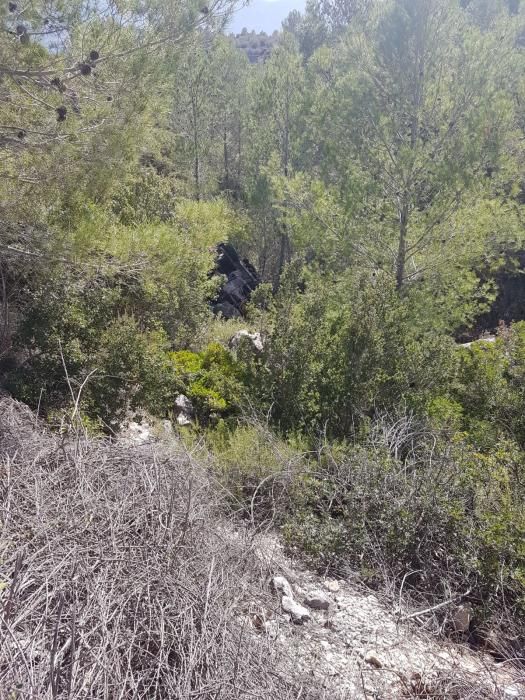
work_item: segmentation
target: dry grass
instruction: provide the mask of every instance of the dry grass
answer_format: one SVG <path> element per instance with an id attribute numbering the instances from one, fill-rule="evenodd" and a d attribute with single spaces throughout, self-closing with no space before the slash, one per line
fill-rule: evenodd
<path id="1" fill-rule="evenodd" d="M 128 449 L 85 439 L 58 442 L 34 427 L 34 418 L 14 403 L 3 399 L 0 406 L 0 535 L 0 698 L 130 698 L 211 699 L 256 698 L 279 699 L 316 697 L 290 678 L 286 658 L 276 659 L 264 635 L 256 635 L 244 621 L 247 606 L 263 599 L 266 573 L 248 538 L 229 536 L 220 500 L 204 472 L 187 453 L 151 447 Z"/>

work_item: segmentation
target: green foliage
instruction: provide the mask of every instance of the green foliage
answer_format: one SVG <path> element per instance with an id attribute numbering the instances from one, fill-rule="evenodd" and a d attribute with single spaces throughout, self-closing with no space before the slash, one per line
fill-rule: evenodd
<path id="1" fill-rule="evenodd" d="M 174 201 L 175 193 L 173 185 L 168 178 L 160 174 L 150 167 L 140 171 L 126 182 L 120 184 L 114 188 L 111 206 L 119 221 L 125 225 L 130 225 L 168 221 L 174 217 L 175 211 Z"/>
<path id="2" fill-rule="evenodd" d="M 230 353 L 221 345 L 217 343 L 211 343 L 200 353 L 185 351 L 171 352 L 169 356 L 179 380 L 182 392 L 188 396 L 196 409 L 197 415 L 201 423 L 207 423 L 210 419 L 228 415 L 237 412 L 243 394 L 241 384 L 239 380 L 239 370 Z"/>
<path id="3" fill-rule="evenodd" d="M 471 434 L 473 441 L 483 447 L 490 446 L 502 435 L 518 441 L 521 446 L 525 446 L 525 424 L 523 418 L 525 406 L 525 322 L 515 324 L 508 329 L 503 328 L 494 343 L 481 341 L 472 343 L 470 347 L 461 349 L 461 360 L 455 395 L 464 408 L 465 414 L 464 428 Z"/>
<path id="4" fill-rule="evenodd" d="M 218 477 L 225 488 L 233 508 L 245 517 L 254 515 L 258 521 L 274 517 L 281 518 L 282 513 L 277 506 L 282 496 L 287 503 L 289 499 L 287 486 L 294 480 L 304 467 L 303 453 L 258 424 L 242 425 L 233 430 L 221 421 L 214 429 L 206 433 L 206 443 L 215 458 L 215 469 Z"/>
<path id="5" fill-rule="evenodd" d="M 167 414 L 172 405 L 175 388 L 175 377 L 166 352 L 170 341 L 163 330 L 142 330 L 134 317 L 126 315 L 120 289 L 110 277 L 103 286 L 101 279 L 96 285 L 79 288 L 70 280 L 68 285 L 49 286 L 34 298 L 30 309 L 19 332 L 18 343 L 30 353 L 22 367 L 12 371 L 7 384 L 16 396 L 46 413 L 65 406 L 77 395 L 83 383 L 80 407 L 87 417 L 101 420 L 107 426 L 117 426 L 127 410 L 141 406 L 159 415 Z"/>
<path id="6" fill-rule="evenodd" d="M 405 414 L 394 419 L 382 417 L 373 421 L 368 437 L 359 444 L 322 445 L 317 452 L 302 453 L 258 427 L 240 427 L 233 433 L 220 429 L 208 435 L 207 443 L 215 455 L 217 474 L 232 496 L 232 507 L 258 521 L 269 518 L 280 527 L 288 546 L 298 549 L 322 571 L 358 570 L 369 583 L 380 584 L 405 577 L 405 586 L 421 593 L 463 593 L 468 587 L 477 603 L 476 614 L 479 623 L 507 607 L 524 619 L 525 519 L 522 508 L 523 490 L 523 453 L 510 441 L 500 441 L 483 455 L 458 434 L 452 441 Z"/>
<path id="7" fill-rule="evenodd" d="M 302 283 L 307 289 L 299 294 L 295 288 L 300 280 L 297 269 L 291 266 L 273 306 L 265 351 L 261 360 L 256 359 L 246 363 L 247 382 L 254 387 L 253 393 L 285 431 L 300 426 L 308 432 L 327 431 L 332 435 L 344 436 L 356 428 L 365 417 L 382 408 L 390 408 L 403 403 L 415 410 L 421 410 L 428 400 L 441 392 L 441 384 L 454 373 L 455 362 L 452 342 L 429 327 L 420 326 L 412 308 L 411 299 L 399 297 L 391 281 L 383 276 L 347 278 L 331 284 L 317 275 L 305 273 Z"/>
<path id="8" fill-rule="evenodd" d="M 177 379 L 167 353 L 170 341 L 164 331 L 141 331 L 136 321 L 132 317 L 123 316 L 113 321 L 102 333 L 93 364 L 97 370 L 89 392 L 90 405 L 86 408 L 90 414 L 101 418 L 105 424 L 118 425 L 128 409 L 144 408 L 155 415 L 167 415 L 173 408 L 174 397 L 177 385 Z"/>
<path id="9" fill-rule="evenodd" d="M 88 429 L 116 429 L 128 410 L 142 407 L 157 416 L 170 416 L 178 393 L 187 395 L 195 407 L 199 433 L 215 456 L 216 471 L 235 507 L 255 522 L 274 521 L 289 542 L 324 567 L 351 565 L 375 582 L 386 576 L 414 587 L 445 596 L 468 585 L 488 608 L 504 594 L 518 612 L 523 601 L 523 469 L 525 450 L 525 322 L 499 328 L 496 340 L 458 348 L 454 340 L 471 328 L 493 328 L 500 318 L 521 318 L 520 293 L 509 303 L 508 286 L 498 293 L 498 283 L 512 273 L 513 291 L 522 289 L 525 197 L 523 11 L 514 0 L 378 0 L 309 0 L 304 16 L 294 12 L 271 39 L 245 32 L 237 39 L 255 65 L 219 30 L 231 3 L 225 0 L 203 12 L 197 3 L 154 1 L 102 15 L 96 5 L 36 0 L 28 6 L 0 7 L 0 144 L 4 157 L 0 169 L 0 378 L 14 394 L 60 425 L 68 406 L 79 397 L 79 417 Z M 263 278 L 241 321 L 213 318 L 208 305 L 221 281 L 210 275 L 218 242 L 232 241 Z M 264 342 L 264 351 L 227 350 L 229 336 L 245 327 L 257 329 Z M 264 416 L 264 430 L 254 416 Z"/>

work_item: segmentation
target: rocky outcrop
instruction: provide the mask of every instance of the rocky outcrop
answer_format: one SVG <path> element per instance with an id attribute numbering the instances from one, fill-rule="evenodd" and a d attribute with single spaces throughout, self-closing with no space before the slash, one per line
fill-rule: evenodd
<path id="1" fill-rule="evenodd" d="M 232 352 L 236 353 L 243 344 L 248 344 L 253 351 L 257 354 L 261 353 L 264 348 L 263 340 L 261 334 L 257 332 L 251 332 L 245 329 L 242 329 L 234 334 L 230 339 L 228 343 L 228 347 Z"/>
<path id="2" fill-rule="evenodd" d="M 179 394 L 176 398 L 174 403 L 177 424 L 180 426 L 187 426 L 192 424 L 195 418 L 195 413 L 193 405 L 189 398 L 183 394 Z"/>

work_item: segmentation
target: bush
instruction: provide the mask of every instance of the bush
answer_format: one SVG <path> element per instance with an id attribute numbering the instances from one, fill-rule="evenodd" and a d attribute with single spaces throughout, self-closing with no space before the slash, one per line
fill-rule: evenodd
<path id="1" fill-rule="evenodd" d="M 85 215 L 69 235 L 67 242 L 80 262 L 55 264 L 47 276 L 39 276 L 32 287 L 28 284 L 15 343 L 16 363 L 2 363 L 8 371 L 7 384 L 15 396 L 46 413 L 62 408 L 71 398 L 70 383 L 75 393 L 89 375 L 89 384 L 83 390 L 83 408 L 88 416 L 113 425 L 119 421 L 127 405 L 133 406 L 140 402 L 158 415 L 165 415 L 173 403 L 174 391 L 184 391 L 183 377 L 177 377 L 172 361 L 163 355 L 168 351 L 201 346 L 200 338 L 211 315 L 207 302 L 217 283 L 207 275 L 213 263 L 213 247 L 220 240 L 226 240 L 237 219 L 225 204 L 218 200 L 204 203 L 178 202 L 170 225 L 148 224 L 126 227 L 116 223 L 108 213 L 93 205 L 85 205 Z M 193 384 L 191 391 L 202 418 L 214 412 L 227 413 L 235 402 L 233 368 L 225 353 L 208 358 L 205 351 L 203 374 Z"/>
<path id="2" fill-rule="evenodd" d="M 343 278 L 336 283 L 316 275 L 304 275 L 299 268 L 291 265 L 272 307 L 265 351 L 261 359 L 247 364 L 245 381 L 252 389 L 252 400 L 271 416 L 283 431 L 303 430 L 312 436 L 324 432 L 333 437 L 343 438 L 355 432 L 364 421 L 378 410 L 391 409 L 401 404 L 423 413 L 428 402 L 443 391 L 442 387 L 454 376 L 456 360 L 451 339 L 435 333 L 432 327 L 423 330 L 412 317 L 410 299 L 400 297 L 389 280 L 380 277 L 373 279 L 363 276 Z"/>
<path id="3" fill-rule="evenodd" d="M 238 412 L 240 403 L 243 393 L 243 388 L 240 380 L 239 369 L 231 354 L 221 345 L 217 343 L 211 343 L 200 353 L 181 351 L 170 353 L 170 360 L 179 379 L 181 391 L 189 397 L 195 407 L 197 415 L 201 423 L 206 424 L 212 419 L 229 416 Z"/>
<path id="4" fill-rule="evenodd" d="M 39 406 L 44 414 L 71 404 L 72 392 L 75 397 L 85 379 L 90 377 L 82 391 L 81 408 L 89 418 L 102 420 L 106 425 L 116 426 L 128 408 L 140 405 L 153 410 L 158 415 L 165 415 L 171 406 L 176 388 L 176 378 L 166 353 L 171 344 L 165 331 L 159 328 L 142 329 L 138 319 L 126 313 L 126 292 L 130 291 L 122 278 L 110 274 L 87 280 L 65 277 L 49 281 L 47 285 L 35 291 L 21 324 L 16 341 L 19 352 L 26 352 L 26 361 L 10 373 L 7 384 L 13 394 L 33 407 Z"/>
<path id="5" fill-rule="evenodd" d="M 208 435 L 208 445 L 212 448 L 219 478 L 232 497 L 233 508 L 258 523 L 271 521 L 280 527 L 287 545 L 298 551 L 320 570 L 342 574 L 357 570 L 368 583 L 398 590 L 402 580 L 405 592 L 412 592 L 424 604 L 466 594 L 475 606 L 477 628 L 496 628 L 503 639 L 518 620 L 525 622 L 525 516 L 522 505 L 525 495 L 522 476 L 523 452 L 512 442 L 500 441 L 488 452 L 479 453 L 460 432 L 451 436 L 450 425 L 440 431 L 408 414 L 399 414 L 395 417 L 385 415 L 372 421 L 361 444 L 323 444 L 316 453 L 301 451 L 256 425 L 241 427 L 235 432 L 218 430 Z"/>
<path id="6" fill-rule="evenodd" d="M 463 427 L 471 436 L 472 441 L 479 446 L 488 449 L 503 436 L 516 440 L 521 446 L 525 446 L 525 322 L 519 322 L 508 328 L 503 327 L 495 342 L 475 342 L 469 347 L 460 349 L 460 366 L 454 394 L 456 399 L 463 407 L 465 418 Z"/>
<path id="7" fill-rule="evenodd" d="M 295 663 L 280 647 L 278 653 L 245 625 L 242 611 L 267 608 L 267 593 L 261 584 L 271 573 L 254 552 L 252 539 L 229 537 L 221 495 L 204 470 L 176 448 L 144 446 L 137 451 L 94 440 L 78 439 L 58 445 L 51 435 L 41 432 L 33 415 L 28 418 L 24 439 L 8 462 L 0 442 L 1 507 L 9 511 L 9 537 L 3 543 L 0 565 L 0 606 L 11 633 L 4 636 L 0 650 L 3 695 L 14 699 L 52 696 L 57 699 L 132 697 L 159 699 L 220 696 L 224 700 L 255 696 L 263 700 L 323 697 L 314 681 L 306 692 Z M 26 423 L 25 410 L 16 421 L 18 411 L 0 400 L 0 434 Z"/>
<path id="8" fill-rule="evenodd" d="M 403 429 L 400 423 L 375 424 L 367 445 L 348 448 L 346 457 L 317 463 L 316 472 L 296 486 L 290 514 L 286 516 L 283 532 L 290 546 L 300 547 L 310 559 L 324 570 L 329 567 L 336 571 L 358 570 L 366 580 L 395 589 L 404 578 L 405 589 L 432 600 L 467 594 L 475 605 L 477 628 L 492 629 L 511 645 L 518 643 L 519 637 L 511 641 L 516 625 L 525 623 L 525 516 L 522 505 L 525 494 L 520 473 L 524 454 L 512 443 L 499 442 L 489 453 L 480 454 L 463 438 L 443 439 L 409 419 Z M 395 436 L 394 444 L 384 439 L 387 435 Z"/>
<path id="9" fill-rule="evenodd" d="M 304 453 L 277 437 L 257 422 L 240 426 L 233 430 L 222 422 L 206 433 L 206 444 L 213 454 L 216 474 L 228 494 L 232 507 L 244 517 L 250 517 L 258 522 L 272 520 L 278 525 L 289 503 L 291 485 L 305 469 Z"/>
<path id="10" fill-rule="evenodd" d="M 83 405 L 88 414 L 101 419 L 107 425 L 118 426 L 128 410 L 144 408 L 154 415 L 164 416 L 174 409 L 174 398 L 178 389 L 179 383 L 168 353 L 170 344 L 167 335 L 162 330 L 141 332 L 135 319 L 124 315 L 110 324 L 101 335 L 100 342 L 93 364 L 97 371 L 88 387 Z"/>

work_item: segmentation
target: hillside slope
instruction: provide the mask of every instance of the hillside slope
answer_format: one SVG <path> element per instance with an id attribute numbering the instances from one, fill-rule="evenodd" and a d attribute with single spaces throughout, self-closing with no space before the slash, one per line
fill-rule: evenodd
<path id="1" fill-rule="evenodd" d="M 278 539 L 240 527 L 225 517 L 220 495 L 206 468 L 174 438 L 133 446 L 94 440 L 80 434 L 58 437 L 47 432 L 26 407 L 5 397 L 0 400 L 0 466 L 2 522 L 0 570 L 0 605 L 4 630 L 0 656 L 0 698 L 8 698 L 292 698 L 393 698 L 397 697 L 488 698 L 522 697 L 513 668 L 452 644 L 441 646 L 423 631 L 396 618 L 387 605 L 350 579 L 337 581 L 325 580 L 285 557 Z M 299 603 L 313 590 L 322 590 L 328 610 L 308 610 L 305 624 L 294 624 L 272 582 L 278 575 L 285 575 L 293 588 L 290 593 Z"/>

